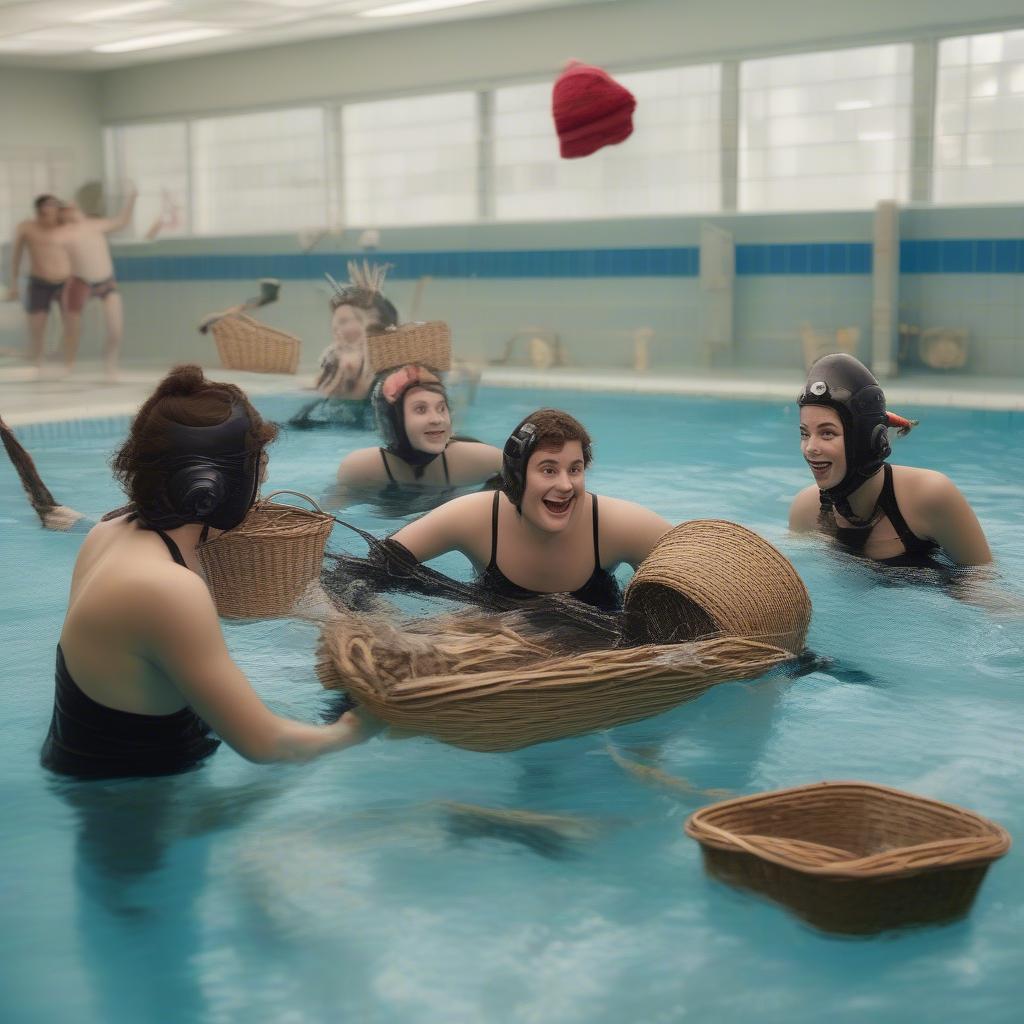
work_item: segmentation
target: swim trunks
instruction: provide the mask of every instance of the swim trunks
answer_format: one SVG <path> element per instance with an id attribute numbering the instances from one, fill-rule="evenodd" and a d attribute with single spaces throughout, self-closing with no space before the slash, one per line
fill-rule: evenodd
<path id="1" fill-rule="evenodd" d="M 64 308 L 69 312 L 74 313 L 82 312 L 88 300 L 92 298 L 104 299 L 118 290 L 115 278 L 111 276 L 99 282 L 89 282 L 77 276 L 72 276 L 68 281 L 64 292 L 63 301 Z"/>
<path id="2" fill-rule="evenodd" d="M 25 296 L 24 305 L 27 313 L 47 313 L 52 302 L 62 302 L 62 293 L 66 285 L 66 281 L 53 282 L 45 279 L 30 275 L 28 279 L 28 288 Z"/>

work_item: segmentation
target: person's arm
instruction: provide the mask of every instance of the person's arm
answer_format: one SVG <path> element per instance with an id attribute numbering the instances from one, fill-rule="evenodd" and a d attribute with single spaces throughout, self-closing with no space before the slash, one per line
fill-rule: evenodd
<path id="1" fill-rule="evenodd" d="M 811 532 L 817 529 L 817 524 L 820 507 L 819 493 L 818 488 L 812 485 L 799 492 L 792 502 L 789 513 L 789 529 L 794 532 Z"/>
<path id="2" fill-rule="evenodd" d="M 613 558 L 616 563 L 625 562 L 635 568 L 644 560 L 664 534 L 672 528 L 672 524 L 659 515 L 648 509 L 632 502 L 600 496 L 598 506 L 601 535 L 602 555 Z"/>
<path id="3" fill-rule="evenodd" d="M 213 601 L 201 578 L 168 566 L 169 571 L 151 579 L 153 605 L 160 613 L 151 617 L 149 639 L 155 659 L 175 683 L 186 701 L 214 732 L 246 759 L 259 763 L 307 761 L 325 753 L 340 750 L 365 740 L 374 732 L 374 724 L 359 712 L 348 712 L 329 726 L 310 725 L 276 715 L 264 705 L 227 651 Z"/>
<path id="4" fill-rule="evenodd" d="M 133 189 L 129 194 L 124 204 L 118 214 L 112 218 L 107 218 L 103 220 L 101 227 L 104 233 L 113 233 L 121 230 L 129 224 L 132 220 L 135 205 L 138 193 Z"/>
<path id="5" fill-rule="evenodd" d="M 390 538 L 401 544 L 420 562 L 425 562 L 451 551 L 458 551 L 473 559 L 472 538 L 482 516 L 489 516 L 493 497 L 490 492 L 467 495 L 453 499 L 404 527 Z"/>
<path id="6" fill-rule="evenodd" d="M 976 566 L 991 563 L 992 557 L 986 538 L 974 511 L 953 482 L 940 473 L 929 473 L 918 492 L 919 497 L 915 504 L 926 535 L 935 540 L 951 560 L 960 566 Z"/>
<path id="7" fill-rule="evenodd" d="M 18 299 L 18 280 L 22 256 L 25 244 L 24 225 L 20 224 L 16 230 L 13 242 L 13 247 L 11 260 L 10 279 L 7 297 L 9 302 Z"/>

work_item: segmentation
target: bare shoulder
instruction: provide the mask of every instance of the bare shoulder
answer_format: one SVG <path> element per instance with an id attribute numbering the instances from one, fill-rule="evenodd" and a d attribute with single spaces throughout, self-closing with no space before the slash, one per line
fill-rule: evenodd
<path id="1" fill-rule="evenodd" d="M 351 483 L 373 482 L 385 476 L 379 448 L 364 448 L 349 453 L 340 463 L 337 475 L 339 481 Z"/>
<path id="2" fill-rule="evenodd" d="M 789 514 L 789 529 L 799 532 L 806 532 L 816 529 L 820 506 L 819 489 L 813 484 L 799 491 L 791 504 Z"/>
<path id="3" fill-rule="evenodd" d="M 500 469 L 502 458 L 502 452 L 495 447 L 482 442 L 462 441 L 452 441 L 447 450 L 449 462 L 453 463 L 460 474 L 465 472 L 473 475 L 484 474 L 489 475 L 496 472 Z"/>
<path id="4" fill-rule="evenodd" d="M 897 497 L 897 502 L 905 504 L 911 508 L 934 509 L 960 497 L 960 492 L 950 478 L 938 471 L 915 467 L 893 466 L 893 487 Z"/>
<path id="5" fill-rule="evenodd" d="M 594 495 L 598 504 L 600 539 L 602 562 L 606 567 L 623 562 L 636 566 L 646 557 L 661 538 L 673 526 L 670 522 L 646 507 L 624 499 Z"/>

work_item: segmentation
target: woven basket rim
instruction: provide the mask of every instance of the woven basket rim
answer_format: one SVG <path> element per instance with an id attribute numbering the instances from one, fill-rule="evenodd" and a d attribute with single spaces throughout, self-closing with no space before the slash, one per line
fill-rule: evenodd
<path id="1" fill-rule="evenodd" d="M 689 816 L 684 825 L 685 833 L 703 845 L 730 852 L 742 852 L 799 873 L 834 879 L 863 881 L 917 874 L 951 868 L 964 868 L 988 863 L 1006 854 L 1012 845 L 1011 837 L 1004 827 L 976 812 L 953 804 L 881 784 L 856 780 L 828 780 L 777 790 L 731 798 L 700 809 Z M 820 866 L 797 863 L 789 858 L 762 850 L 752 852 L 742 840 L 743 834 L 716 825 L 708 819 L 729 808 L 768 805 L 791 795 L 835 794 L 845 790 L 858 795 L 873 794 L 915 806 L 950 812 L 976 826 L 979 832 L 974 836 L 912 844 L 889 852 L 903 854 L 926 850 L 939 842 L 953 847 L 960 842 L 975 849 L 959 858 L 953 852 L 940 863 L 867 873 L 856 871 L 855 864 L 868 859 L 861 857 Z M 979 840 L 988 840 L 990 847 L 981 853 L 976 848 Z M 711 834 L 711 828 L 721 835 Z"/>

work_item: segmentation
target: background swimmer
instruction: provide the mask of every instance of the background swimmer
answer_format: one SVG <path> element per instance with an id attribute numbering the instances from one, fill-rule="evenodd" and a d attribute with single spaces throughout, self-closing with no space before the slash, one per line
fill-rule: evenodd
<path id="1" fill-rule="evenodd" d="M 373 406 L 384 447 L 359 449 L 345 457 L 338 469 L 338 502 L 343 505 L 349 501 L 353 491 L 371 489 L 382 492 L 382 496 L 400 501 L 403 496 L 415 497 L 418 492 L 433 489 L 449 496 L 453 488 L 481 485 L 501 469 L 502 452 L 490 445 L 453 436 L 450 410 L 446 388 L 440 379 L 424 366 L 408 365 L 393 371 L 379 381 L 373 393 Z"/>
<path id="2" fill-rule="evenodd" d="M 44 767 L 79 778 L 171 774 L 197 765 L 219 746 L 215 733 L 247 759 L 259 762 L 302 761 L 358 743 L 372 731 L 364 718 L 350 712 L 327 726 L 305 724 L 275 715 L 261 701 L 226 649 L 214 603 L 199 571 L 195 548 L 205 537 L 237 527 L 255 500 L 266 463 L 265 449 L 276 434 L 276 426 L 263 420 L 238 387 L 207 381 L 197 366 L 182 366 L 170 372 L 140 410 L 112 465 L 132 503 L 93 527 L 83 544 L 73 572 L 68 610 L 58 644 L 54 711 L 42 754 Z"/>
<path id="3" fill-rule="evenodd" d="M 908 434 L 914 423 L 886 412 L 884 394 L 871 373 L 855 357 L 840 353 L 821 357 L 810 368 L 804 389 L 799 397 L 801 450 L 816 482 L 798 494 L 790 507 L 789 528 L 799 532 L 819 530 L 836 538 L 845 548 L 886 565 L 940 567 L 931 557 L 940 551 L 955 564 L 968 566 L 990 563 L 991 556 L 987 541 L 973 510 L 956 486 L 944 474 L 928 469 L 889 465 L 888 426 L 896 426 L 901 434 Z"/>
<path id="4" fill-rule="evenodd" d="M 349 261 L 348 266 L 350 282 L 343 286 L 327 275 L 334 290 L 330 301 L 332 341 L 321 356 L 314 387 L 321 397 L 306 406 L 289 421 L 289 425 L 301 428 L 312 426 L 311 412 L 325 406 L 330 414 L 329 421 L 346 423 L 358 427 L 367 427 L 371 418 L 370 395 L 374 379 L 367 352 L 367 332 L 398 325 L 398 311 L 381 293 L 387 267 Z"/>
<path id="5" fill-rule="evenodd" d="M 481 492 L 457 498 L 398 531 L 391 540 L 403 546 L 421 563 L 451 551 L 460 551 L 478 568 L 480 584 L 492 591 L 523 598 L 553 593 L 568 594 L 585 603 L 611 611 L 621 606 L 621 590 L 611 571 L 622 562 L 637 566 L 671 525 L 660 516 L 631 502 L 589 494 L 585 487 L 585 471 L 592 458 L 590 437 L 582 425 L 566 412 L 542 408 L 520 423 L 505 445 L 502 462 L 503 492 Z"/>

